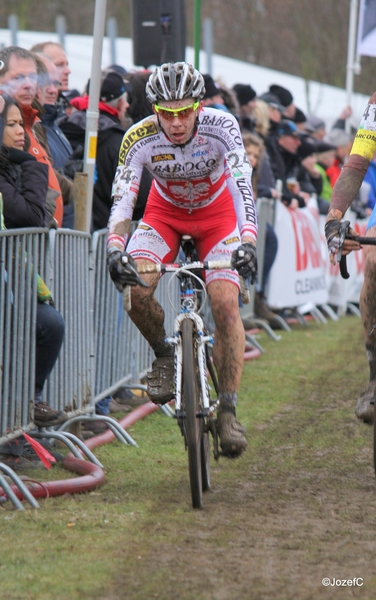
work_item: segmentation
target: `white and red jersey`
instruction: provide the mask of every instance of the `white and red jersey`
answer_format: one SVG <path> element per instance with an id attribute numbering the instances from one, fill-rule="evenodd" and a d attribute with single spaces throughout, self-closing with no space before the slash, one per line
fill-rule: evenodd
<path id="1" fill-rule="evenodd" d="M 160 127 L 156 115 L 148 117 L 131 127 L 124 136 L 119 154 L 119 163 L 114 180 L 112 193 L 114 201 L 108 225 L 109 234 L 114 233 L 116 225 L 127 220 L 131 220 L 139 188 L 143 168 L 146 167 L 154 177 L 153 184 L 157 192 L 164 200 L 182 211 L 182 215 L 207 207 L 218 198 L 227 186 L 233 200 L 240 236 L 248 235 L 257 240 L 257 217 L 251 182 L 252 169 L 243 145 L 241 134 L 237 121 L 232 114 L 212 108 L 203 108 L 199 114 L 197 130 L 191 140 L 183 145 L 175 145 L 166 136 Z"/>

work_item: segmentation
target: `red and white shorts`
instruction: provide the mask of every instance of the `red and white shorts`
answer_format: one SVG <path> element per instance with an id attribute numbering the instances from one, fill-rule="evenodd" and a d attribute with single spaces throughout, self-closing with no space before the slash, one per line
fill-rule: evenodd
<path id="1" fill-rule="evenodd" d="M 153 185 L 149 195 L 144 216 L 131 238 L 126 249 L 135 260 L 149 260 L 155 263 L 167 263 L 174 262 L 178 254 L 182 235 L 189 235 L 194 239 L 199 261 L 231 259 L 232 252 L 240 245 L 240 238 L 235 211 L 231 194 L 227 188 L 208 206 L 190 211 L 171 204 L 161 197 Z M 207 284 L 215 280 L 224 280 L 232 283 L 239 287 L 239 278 L 236 270 L 211 270 L 205 273 Z"/>

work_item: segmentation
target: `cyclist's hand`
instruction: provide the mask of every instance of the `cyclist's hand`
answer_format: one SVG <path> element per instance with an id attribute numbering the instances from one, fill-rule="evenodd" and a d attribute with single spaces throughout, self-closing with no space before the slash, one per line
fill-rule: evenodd
<path id="1" fill-rule="evenodd" d="M 362 247 L 354 240 L 349 240 L 344 238 L 344 235 L 356 235 L 356 232 L 351 229 L 349 220 L 342 222 L 337 219 L 331 219 L 325 225 L 325 234 L 328 248 L 331 254 L 331 262 L 334 262 L 334 258 L 342 244 L 342 255 L 344 256 L 354 250 L 358 250 Z"/>
<path id="2" fill-rule="evenodd" d="M 256 279 L 257 273 L 257 260 L 256 247 L 252 243 L 248 242 L 244 242 L 232 253 L 231 262 L 232 268 L 236 269 L 240 275 L 246 279 L 250 278 L 252 285 Z"/>
<path id="3" fill-rule="evenodd" d="M 128 285 L 135 286 L 141 282 L 138 274 L 137 265 L 133 258 L 127 253 L 116 250 L 107 255 L 107 259 L 108 269 L 111 277 L 118 291 L 122 292 L 124 287 Z"/>

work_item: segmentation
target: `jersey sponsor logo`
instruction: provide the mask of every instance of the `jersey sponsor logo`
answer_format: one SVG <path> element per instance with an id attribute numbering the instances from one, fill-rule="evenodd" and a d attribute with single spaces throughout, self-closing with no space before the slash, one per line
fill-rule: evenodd
<path id="1" fill-rule="evenodd" d="M 155 155 L 151 156 L 151 162 L 154 163 L 160 162 L 163 161 L 170 161 L 175 160 L 175 155 L 173 154 L 158 154 L 160 155 Z"/>
<path id="2" fill-rule="evenodd" d="M 237 143 L 241 143 L 241 137 L 238 125 L 233 119 L 227 117 L 227 115 L 213 116 L 205 115 L 202 119 L 200 123 L 204 126 L 213 126 L 218 129 L 219 128 L 226 130 L 232 137 Z"/>
<path id="3" fill-rule="evenodd" d="M 147 225 L 141 224 L 137 227 L 138 231 L 140 229 L 147 231 L 151 230 L 151 227 Z"/>
<path id="4" fill-rule="evenodd" d="M 208 150 L 205 150 L 201 151 L 197 151 L 191 154 L 192 158 L 194 158 L 208 155 L 209 153 L 209 151 Z"/>
<path id="5" fill-rule="evenodd" d="M 184 164 L 176 163 L 173 165 L 157 165 L 153 170 L 153 172 L 162 176 L 165 175 L 181 173 L 183 177 L 185 174 L 193 172 L 200 173 L 205 173 L 209 172 L 213 170 L 217 164 L 217 160 L 213 158 L 209 158 L 207 161 L 203 159 L 196 162 L 190 161 Z"/>
<path id="6" fill-rule="evenodd" d="M 225 245 L 229 245 L 236 242 L 239 242 L 240 240 L 238 236 L 234 236 L 234 237 L 229 238 L 223 241 L 224 246 Z"/>
<path id="7" fill-rule="evenodd" d="M 370 131 L 362 130 L 358 130 L 353 144 L 351 150 L 350 154 L 357 154 L 371 161 L 376 150 L 376 133 Z"/>
<path id="8" fill-rule="evenodd" d="M 133 145 L 144 138 L 152 136 L 158 133 L 155 123 L 151 121 L 150 122 L 146 121 L 143 125 L 133 128 L 128 132 L 125 135 L 123 139 L 119 154 L 119 163 L 124 162 L 128 152 Z"/>

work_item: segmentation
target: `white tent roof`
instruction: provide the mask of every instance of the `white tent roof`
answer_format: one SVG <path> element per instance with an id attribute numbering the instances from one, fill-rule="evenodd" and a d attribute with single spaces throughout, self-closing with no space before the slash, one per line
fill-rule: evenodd
<path id="1" fill-rule="evenodd" d="M 330 125 L 338 116 L 347 103 L 346 90 L 312 81 L 308 85 L 308 99 L 307 95 L 307 84 L 302 78 L 222 56 L 214 54 L 212 58 L 212 76 L 221 80 L 226 86 L 231 87 L 237 83 L 250 83 L 259 95 L 268 90 L 270 84 L 277 83 L 289 89 L 293 95 L 295 104 L 307 114 L 312 113 L 322 118 Z M 72 72 L 70 76 L 70 87 L 82 91 L 91 73 L 92 36 L 67 34 L 65 40 L 65 47 Z M 128 38 L 116 38 L 116 62 L 128 70 L 134 70 L 132 40 Z M 19 46 L 30 48 L 33 44 L 48 40 L 59 41 L 57 34 L 52 33 L 25 31 L 19 31 L 17 41 Z M 369 97 L 361 94 L 353 94 L 352 102 L 353 114 L 351 123 L 357 126 Z M 111 62 L 110 41 L 106 36 L 103 44 L 102 67 L 108 66 Z M 11 32 L 6 29 L 0 29 L 0 46 L 7 46 L 11 44 Z M 206 73 L 206 54 L 202 51 L 200 55 L 200 70 Z M 194 63 L 194 53 L 192 48 L 188 47 L 186 53 L 186 61 Z"/>

